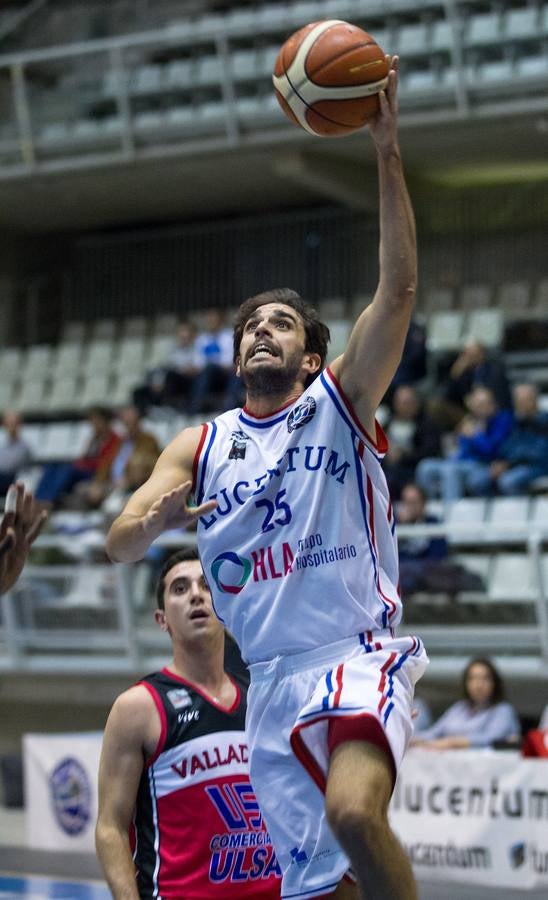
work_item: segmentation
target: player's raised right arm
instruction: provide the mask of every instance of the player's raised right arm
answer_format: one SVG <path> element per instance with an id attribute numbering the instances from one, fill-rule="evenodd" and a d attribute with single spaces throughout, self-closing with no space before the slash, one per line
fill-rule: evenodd
<path id="1" fill-rule="evenodd" d="M 133 562 L 142 558 L 153 541 L 163 532 L 169 529 L 186 528 L 201 515 L 215 508 L 216 502 L 210 501 L 197 507 L 188 506 L 188 502 L 192 489 L 192 473 L 194 460 L 202 431 L 201 427 L 186 429 L 172 441 L 160 456 L 148 481 L 133 494 L 123 511 L 110 528 L 106 544 L 107 553 L 114 562 Z"/>

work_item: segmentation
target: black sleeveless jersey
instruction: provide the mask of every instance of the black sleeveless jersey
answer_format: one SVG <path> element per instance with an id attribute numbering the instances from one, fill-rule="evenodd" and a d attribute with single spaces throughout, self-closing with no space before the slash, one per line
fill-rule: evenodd
<path id="1" fill-rule="evenodd" d="M 153 757 L 147 761 L 139 786 L 131 838 L 140 897 L 170 900 L 193 900 L 261 898 L 272 900 L 280 896 L 280 871 L 249 780 L 247 747 L 245 733 L 246 684 L 243 679 L 232 677 L 237 693 L 231 709 L 221 706 L 194 685 L 165 669 L 145 677 L 140 683 L 151 693 L 161 720 L 161 735 Z"/>

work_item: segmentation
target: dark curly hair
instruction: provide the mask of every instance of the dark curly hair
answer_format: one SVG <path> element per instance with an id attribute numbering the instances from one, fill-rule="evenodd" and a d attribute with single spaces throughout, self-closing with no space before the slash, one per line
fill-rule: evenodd
<path id="1" fill-rule="evenodd" d="M 330 336 L 328 327 L 320 320 L 317 312 L 313 306 L 305 301 L 298 293 L 288 288 L 278 288 L 263 292 L 244 301 L 239 308 L 234 324 L 233 335 L 233 353 L 234 363 L 239 357 L 240 345 L 246 323 L 253 313 L 261 306 L 272 303 L 279 303 L 290 307 L 296 311 L 302 320 L 305 331 L 305 351 L 318 354 L 322 360 L 317 375 L 321 372 L 325 364 Z M 307 385 L 316 378 L 317 374 L 308 378 Z"/>

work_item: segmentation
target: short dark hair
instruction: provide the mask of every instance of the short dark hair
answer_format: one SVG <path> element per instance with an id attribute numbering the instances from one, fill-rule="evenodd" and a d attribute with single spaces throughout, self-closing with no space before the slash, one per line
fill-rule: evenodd
<path id="1" fill-rule="evenodd" d="M 163 564 L 158 580 L 156 590 L 156 603 L 158 609 L 164 610 L 164 602 L 165 580 L 170 571 L 177 565 L 183 562 L 192 561 L 201 561 L 196 546 L 188 546 L 182 548 L 169 556 Z"/>
<path id="2" fill-rule="evenodd" d="M 239 356 L 239 350 L 245 324 L 254 312 L 261 306 L 272 303 L 279 303 L 290 307 L 295 310 L 303 321 L 305 332 L 305 350 L 319 355 L 321 360 L 319 374 L 325 365 L 330 337 L 329 328 L 321 321 L 315 308 L 301 297 L 298 293 L 289 288 L 276 288 L 261 293 L 245 300 L 240 306 L 234 323 L 233 336 L 233 357 L 235 363 Z M 316 376 L 309 377 L 307 384 L 311 382 Z"/>
<path id="3" fill-rule="evenodd" d="M 493 688 L 491 696 L 489 700 L 489 705 L 493 706 L 505 699 L 505 692 L 502 677 L 492 662 L 488 658 L 478 657 L 473 659 L 467 664 L 462 677 L 462 688 L 464 697 L 468 702 L 472 702 L 468 691 L 467 682 L 471 668 L 476 665 L 483 665 L 489 672 L 493 682 Z"/>

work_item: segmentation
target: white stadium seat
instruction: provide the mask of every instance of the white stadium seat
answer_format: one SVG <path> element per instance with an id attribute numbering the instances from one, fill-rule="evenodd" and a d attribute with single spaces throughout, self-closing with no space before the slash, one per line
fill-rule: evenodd
<path id="1" fill-rule="evenodd" d="M 502 310 L 508 316 L 518 316 L 520 312 L 527 310 L 530 300 L 530 286 L 528 282 L 503 282 L 498 289 L 496 307 Z"/>
<path id="2" fill-rule="evenodd" d="M 452 28 L 450 22 L 444 19 L 434 23 L 430 38 L 429 45 L 432 50 L 448 49 L 452 46 L 453 38 Z"/>
<path id="3" fill-rule="evenodd" d="M 78 408 L 79 380 L 78 375 L 74 373 L 65 375 L 60 375 L 52 384 L 51 389 L 48 393 L 45 405 L 48 411 L 54 413 Z"/>
<path id="4" fill-rule="evenodd" d="M 80 409 L 96 405 L 111 406 L 110 383 L 110 375 L 101 373 L 88 375 L 84 383 L 83 389 L 80 395 L 78 404 Z"/>
<path id="5" fill-rule="evenodd" d="M 430 315 L 427 324 L 427 346 L 430 351 L 435 352 L 455 350 L 460 347 L 463 334 L 463 327 L 464 317 L 462 312 L 458 311 L 450 312 L 437 312 Z"/>
<path id="6" fill-rule="evenodd" d="M 491 525 L 498 526 L 510 526 L 515 525 L 519 527 L 527 524 L 529 511 L 530 502 L 529 497 L 523 496 L 513 496 L 511 497 L 497 497 L 492 500 L 489 511 L 488 520 Z"/>
<path id="7" fill-rule="evenodd" d="M 396 33 L 395 42 L 399 53 L 406 57 L 412 54 L 423 54 L 426 48 L 427 40 L 427 27 L 425 23 L 415 23 L 417 24 L 404 25 L 400 27 Z M 379 45 L 383 47 L 376 33 L 375 38 L 379 41 Z"/>
<path id="8" fill-rule="evenodd" d="M 492 294 L 493 290 L 491 284 L 468 284 L 462 286 L 460 292 L 460 307 L 464 310 L 474 310 L 487 307 L 491 305 Z"/>
<path id="9" fill-rule="evenodd" d="M 511 9 L 507 11 L 504 17 L 503 22 L 504 31 L 508 39 L 512 39 L 524 37 L 536 37 L 538 33 L 537 29 L 538 13 L 536 7 L 532 6 L 524 9 Z"/>
<path id="10" fill-rule="evenodd" d="M 480 525 L 485 521 L 487 506 L 487 501 L 483 498 L 461 498 L 448 506 L 446 514 L 446 521 L 453 525 L 459 525 L 466 524 L 472 526 Z"/>
<path id="11" fill-rule="evenodd" d="M 538 579 L 530 558 L 526 554 L 514 553 L 500 553 L 495 556 L 492 570 L 488 593 L 489 600 L 497 602 L 506 602 L 517 603 L 534 601 L 538 587 Z"/>
<path id="12" fill-rule="evenodd" d="M 496 347 L 500 346 L 503 336 L 504 324 L 503 315 L 501 311 L 497 309 L 478 309 L 468 313 L 464 330 L 467 340 L 473 339 L 479 341 L 487 347 Z"/>
<path id="13" fill-rule="evenodd" d="M 113 367 L 119 372 L 125 372 L 139 373 L 143 370 L 145 363 L 145 357 L 146 341 L 144 337 L 127 337 L 118 342 L 114 354 Z"/>
<path id="14" fill-rule="evenodd" d="M 500 29 L 500 17 L 499 13 L 489 13 L 476 15 L 472 17 L 466 34 L 466 44 L 472 44 L 495 43 Z"/>
<path id="15" fill-rule="evenodd" d="M 18 410 L 23 413 L 40 412 L 43 408 L 46 385 L 43 379 L 37 380 L 30 380 L 23 382 L 18 396 L 15 401 Z"/>
<path id="16" fill-rule="evenodd" d="M 337 357 L 343 353 L 347 345 L 351 329 L 351 322 L 348 320 L 328 320 L 324 323 L 329 327 L 331 338 L 329 345 L 327 361 L 331 362 Z"/>
<path id="17" fill-rule="evenodd" d="M 87 323 L 79 321 L 69 321 L 63 326 L 62 333 L 62 341 L 68 343 L 81 342 L 85 337 L 87 329 Z"/>
<path id="18" fill-rule="evenodd" d="M 77 373 L 81 364 L 83 353 L 83 347 L 81 343 L 71 342 L 69 343 L 62 343 L 58 345 L 53 355 L 52 366 L 52 376 L 56 379 L 72 374 Z"/>
<path id="19" fill-rule="evenodd" d="M 117 329 L 117 324 L 115 320 L 108 318 L 102 318 L 94 322 L 91 329 L 91 336 L 93 341 L 106 340 L 112 340 L 115 336 Z"/>
<path id="20" fill-rule="evenodd" d="M 9 375 L 2 375 L 0 377 L 0 412 L 4 412 L 8 408 L 14 404 L 14 399 L 17 395 L 17 382 L 9 377 Z"/>
<path id="21" fill-rule="evenodd" d="M 52 348 L 48 345 L 35 345 L 28 348 L 25 357 L 22 367 L 26 379 L 40 378 L 46 375 L 52 358 Z"/>
<path id="22" fill-rule="evenodd" d="M 429 312 L 444 311 L 449 311 L 453 309 L 454 303 L 454 289 L 450 287 L 430 287 L 425 292 L 425 304 L 426 308 Z"/>
<path id="23" fill-rule="evenodd" d="M 100 373 L 106 369 L 109 369 L 112 361 L 114 346 L 113 340 L 96 340 L 89 344 L 87 356 L 85 362 L 85 370 L 87 374 Z"/>
<path id="24" fill-rule="evenodd" d="M 541 525 L 546 528 L 548 528 L 548 496 L 540 496 L 533 501 L 532 514 L 530 520 L 530 525 Z"/>

